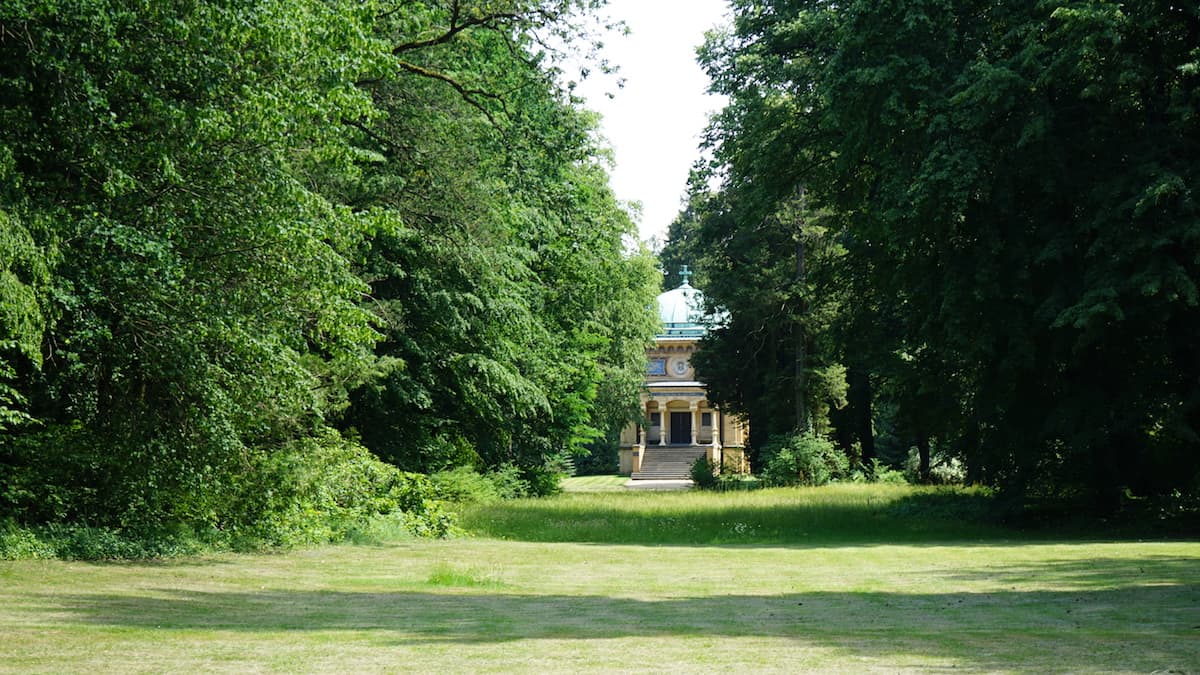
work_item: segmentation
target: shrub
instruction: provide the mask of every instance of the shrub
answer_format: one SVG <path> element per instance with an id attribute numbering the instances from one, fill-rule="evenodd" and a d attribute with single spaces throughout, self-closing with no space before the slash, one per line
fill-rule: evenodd
<path id="1" fill-rule="evenodd" d="M 872 458 L 871 482 L 887 484 L 908 484 L 909 482 L 904 472 L 895 469 L 882 462 L 877 458 Z"/>
<path id="2" fill-rule="evenodd" d="M 448 501 L 462 504 L 475 503 L 483 503 L 529 496 L 531 487 L 521 476 L 520 468 L 507 464 L 492 472 L 482 475 L 470 466 L 463 466 L 431 475 L 430 480 L 439 498 Z"/>
<path id="3" fill-rule="evenodd" d="M 213 532 L 202 538 L 184 527 L 168 531 L 132 531 L 109 527 L 92 527 L 81 525 L 57 523 L 35 526 L 21 526 L 9 521 L 0 525 L 0 560 L 34 559 L 103 560 L 160 558 L 196 554 L 207 551 L 229 548 L 227 539 L 221 537 L 221 533 Z"/>
<path id="4" fill-rule="evenodd" d="M 450 502 L 463 504 L 468 503 L 486 503 L 502 499 L 494 483 L 469 466 L 462 466 L 432 474 L 428 477 L 440 499 Z"/>
<path id="5" fill-rule="evenodd" d="M 33 532 L 27 528 L 18 527 L 13 521 L 0 522 L 0 560 L 36 559 L 55 558 L 55 549 L 42 540 Z"/>
<path id="6" fill-rule="evenodd" d="M 0 516 L 57 541 L 79 538 L 70 557 L 106 556 L 116 546 L 106 532 L 137 540 L 182 530 L 225 541 L 240 548 L 335 541 L 372 516 L 400 509 L 409 513 L 416 529 L 437 532 L 445 530 L 434 493 L 332 430 L 317 430 L 314 435 L 274 444 L 242 445 L 235 462 L 209 463 L 212 455 L 184 442 L 171 448 L 162 441 L 141 444 L 125 439 L 138 452 L 115 451 L 77 425 L 51 425 L 36 432 L 0 439 Z M 76 534 L 51 533 L 40 527 L 52 525 Z M 160 453 L 175 457 L 174 464 L 158 462 Z"/>
<path id="7" fill-rule="evenodd" d="M 20 459 L 13 468 L 0 460 L 0 558 L 113 559 L 163 557 L 226 549 L 247 550 L 272 546 L 304 545 L 349 539 L 381 518 L 415 536 L 446 536 L 452 529 L 452 517 L 445 512 L 431 483 L 425 476 L 404 473 L 378 460 L 364 448 L 329 430 L 270 448 L 262 447 L 244 453 L 237 471 L 196 473 L 212 484 L 205 489 L 182 488 L 147 469 L 144 474 L 165 486 L 157 493 L 131 483 L 112 480 L 87 437 L 71 427 L 53 427 L 38 435 L 7 442 L 8 456 Z M 30 452 L 34 439 L 57 451 L 42 458 Z M 100 467 L 90 475 L 88 466 Z M 106 511 L 105 498 L 113 501 Z"/>
<path id="8" fill-rule="evenodd" d="M 532 489 L 529 483 L 521 477 L 521 469 L 513 464 L 505 464 L 487 475 L 501 499 L 513 499 L 525 497 L 532 495 Z"/>
<path id="9" fill-rule="evenodd" d="M 575 458 L 576 475 L 603 475 L 614 474 L 619 471 L 619 431 L 590 443 L 587 447 L 587 452 Z"/>
<path id="10" fill-rule="evenodd" d="M 761 478 L 767 486 L 792 486 L 797 485 L 816 486 L 847 477 L 849 473 L 849 459 L 827 439 L 811 432 L 800 435 L 772 437 L 764 447 L 763 454 L 766 459 Z"/>
<path id="11" fill-rule="evenodd" d="M 966 473 L 965 468 L 959 459 L 941 452 L 936 446 L 931 451 L 930 462 L 929 483 L 935 485 L 947 485 L 962 484 L 965 480 Z M 904 474 L 909 483 L 918 484 L 922 482 L 919 473 L 919 452 L 917 447 L 910 447 L 908 455 L 904 463 Z"/>
<path id="12" fill-rule="evenodd" d="M 363 447 L 331 432 L 321 438 L 304 440 L 279 457 L 280 465 L 276 470 L 285 474 L 271 484 L 282 486 L 273 496 L 266 498 L 261 521 L 247 533 L 273 544 L 286 545 L 316 543 L 345 539 L 374 517 L 403 512 L 408 531 L 420 536 L 446 536 L 452 527 L 452 517 L 443 509 L 434 486 L 426 476 L 404 472 L 379 460 Z"/>
<path id="13" fill-rule="evenodd" d="M 719 484 L 717 473 L 717 466 L 706 457 L 702 455 L 696 458 L 690 469 L 690 476 L 693 482 L 698 488 L 706 490 L 716 489 Z"/>
<path id="14" fill-rule="evenodd" d="M 521 479 L 529 485 L 529 496 L 549 496 L 558 494 L 562 491 L 561 482 L 565 475 L 558 467 L 548 465 L 541 467 L 525 467 L 521 472 Z"/>

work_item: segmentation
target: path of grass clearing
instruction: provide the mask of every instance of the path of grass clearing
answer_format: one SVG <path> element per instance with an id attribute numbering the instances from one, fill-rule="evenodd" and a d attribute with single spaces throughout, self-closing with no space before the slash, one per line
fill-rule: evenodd
<path id="1" fill-rule="evenodd" d="M 1042 542 L 1003 538 L 944 540 L 944 529 L 923 540 L 911 530 L 896 543 L 885 537 L 730 545 L 586 543 L 584 535 L 559 543 L 482 538 L 326 548 L 271 556 L 225 556 L 162 563 L 96 564 L 31 561 L 0 565 L 0 672 L 573 672 L 760 672 L 835 671 L 1184 672 L 1200 670 L 1200 542 L 1076 541 Z M 546 518 L 574 519 L 584 512 L 579 495 L 538 504 Z M 707 510 L 753 509 L 754 504 L 709 494 Z M 679 513 L 681 495 L 632 495 L 659 500 Z M 529 518 L 530 503 L 491 507 Z M 595 532 L 597 518 L 621 518 L 620 510 L 589 517 L 585 531 Z M 867 509 L 860 514 L 869 530 L 879 527 Z M 702 513 L 692 513 L 691 525 L 713 521 Z M 760 496 L 784 505 L 787 492 Z M 794 502 L 813 501 L 809 493 L 792 492 Z M 691 511 L 705 511 L 704 502 L 691 502 Z"/>
<path id="2" fill-rule="evenodd" d="M 626 490 L 625 486 L 629 481 L 629 477 L 616 475 L 603 475 L 599 476 L 578 476 L 565 478 L 561 484 L 563 492 L 602 492 L 621 491 Z"/>

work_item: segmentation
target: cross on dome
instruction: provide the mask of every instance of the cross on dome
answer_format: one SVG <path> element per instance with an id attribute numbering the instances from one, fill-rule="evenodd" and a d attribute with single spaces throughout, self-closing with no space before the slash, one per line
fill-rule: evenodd
<path id="1" fill-rule="evenodd" d="M 693 274 L 686 264 L 682 265 L 679 272 L 682 279 L 682 283 L 681 286 L 685 286 L 689 285 L 689 277 Z"/>

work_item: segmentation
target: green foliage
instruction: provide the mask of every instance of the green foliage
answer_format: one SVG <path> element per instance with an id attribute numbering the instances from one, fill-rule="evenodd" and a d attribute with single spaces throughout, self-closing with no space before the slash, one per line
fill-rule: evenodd
<path id="1" fill-rule="evenodd" d="M 844 254 L 835 229 L 829 228 L 828 214 L 813 211 L 795 194 L 770 203 L 763 196 L 730 189 L 715 195 L 707 194 L 708 181 L 702 181 L 683 215 L 671 226 L 671 240 L 662 253 L 663 260 L 688 259 L 703 279 L 709 315 L 713 324 L 693 361 L 712 398 L 728 410 L 749 417 L 751 433 L 751 464 L 761 464 L 758 454 L 768 436 L 811 429 L 827 434 L 831 410 L 846 406 L 847 392 L 846 372 L 829 331 L 847 291 L 832 272 Z"/>
<path id="2" fill-rule="evenodd" d="M 481 474 L 469 466 L 462 466 L 433 474 L 429 477 L 439 499 L 449 502 L 464 504 L 480 502 L 484 503 L 530 496 L 531 492 L 529 484 L 521 478 L 519 469 L 513 465 L 507 465 L 493 472 Z"/>
<path id="3" fill-rule="evenodd" d="M 35 533 L 10 521 L 3 521 L 0 525 L 0 560 L 41 559 L 50 559 L 56 557 L 56 551 L 54 547 L 38 538 Z"/>
<path id="4" fill-rule="evenodd" d="M 603 437 L 597 439 L 588 445 L 586 454 L 574 456 L 575 470 L 574 475 L 580 476 L 603 475 L 609 475 L 618 473 L 619 469 L 620 430 L 611 431 Z"/>
<path id="5" fill-rule="evenodd" d="M 922 475 L 918 448 L 911 448 L 903 465 L 903 476 L 911 483 L 924 483 L 936 485 L 942 485 L 963 484 L 966 478 L 965 468 L 959 458 L 943 452 L 933 452 L 927 472 Z"/>
<path id="6" fill-rule="evenodd" d="M 74 525 L 54 524 L 36 527 L 21 527 L 11 524 L 0 528 L 0 560 L 39 559 L 84 560 L 105 560 L 162 558 L 196 554 L 224 547 L 218 542 L 204 541 L 188 532 L 166 531 L 134 534 L 116 529 Z"/>
<path id="7" fill-rule="evenodd" d="M 47 324 L 43 307 L 48 303 L 49 262 L 46 251 L 37 245 L 30 231 L 14 217 L 7 213 L 4 201 L 0 201 L 0 432 L 31 420 L 26 410 L 26 393 L 15 386 L 19 368 L 28 371 L 41 367 L 40 343 Z M 0 142 L 0 195 L 15 189 L 20 185 L 14 179 L 13 157 L 9 149 Z"/>
<path id="8" fill-rule="evenodd" d="M 485 475 L 495 487 L 498 496 L 502 499 L 514 499 L 533 495 L 531 487 L 522 477 L 520 468 L 509 463 Z"/>
<path id="9" fill-rule="evenodd" d="M 945 447 L 962 460 L 970 480 L 1003 487 L 1013 496 L 1091 493 L 1098 508 L 1115 509 L 1125 489 L 1137 495 L 1162 495 L 1191 484 L 1200 469 L 1200 364 L 1189 341 L 1200 322 L 1197 198 L 1200 81 L 1195 76 L 1197 7 L 1163 2 L 823 2 L 735 2 L 731 30 L 713 35 L 700 54 L 717 91 L 731 98 L 709 132 L 716 162 L 710 174 L 725 178 L 701 232 L 715 233 L 699 249 L 721 244 L 709 273 L 714 280 L 747 270 L 785 269 L 797 256 L 774 218 L 793 204 L 801 187 L 808 212 L 820 212 L 844 254 L 809 270 L 834 280 L 849 296 L 827 328 L 839 346 L 828 353 L 847 365 L 847 379 L 886 402 L 885 425 L 903 447 Z M 763 315 L 758 297 L 785 290 L 780 278 L 765 278 L 745 292 L 721 297 L 734 321 Z M 868 452 L 870 398 L 845 420 Z M 727 395 L 745 401 L 771 379 L 762 373 Z M 781 332 L 753 351 L 794 350 L 795 336 Z M 774 241 L 774 255 L 755 248 Z"/>
<path id="10" fill-rule="evenodd" d="M 168 472 L 133 473 L 112 462 L 78 430 L 22 438 L 28 451 L 46 453 L 44 460 L 22 460 L 0 494 L 5 511 L 22 524 L 44 524 L 37 536 L 47 538 L 54 550 L 83 558 L 87 546 L 104 546 L 103 541 L 122 541 L 134 557 L 168 555 L 169 551 L 156 552 L 156 542 L 188 541 L 193 536 L 172 536 L 173 531 L 195 532 L 204 547 L 293 546 L 344 540 L 379 516 L 402 518 L 406 530 L 420 536 L 445 536 L 452 530 L 452 517 L 443 510 L 433 486 L 425 476 L 405 473 L 373 457 L 368 451 L 329 432 L 320 438 L 299 440 L 272 453 L 241 458 L 245 463 L 236 474 L 209 469 L 206 487 L 178 488 Z M 145 482 L 161 486 L 161 501 L 148 502 L 141 491 Z M 78 526 L 73 523 L 104 523 L 108 526 Z M 105 557 L 126 557 L 116 549 Z M 180 499 L 180 492 L 192 498 Z"/>
<path id="11" fill-rule="evenodd" d="M 542 497 L 552 496 L 562 493 L 562 479 L 568 475 L 559 467 L 555 466 L 551 462 L 538 467 L 526 467 L 521 470 L 520 479 L 523 483 L 529 485 L 529 496 Z"/>
<path id="12" fill-rule="evenodd" d="M 139 7 L 99 0 L 69 0 L 59 3 L 0 3 L 0 34 L 0 388 L 0 516 L 31 526 L 86 524 L 123 533 L 183 528 L 281 544 L 335 539 L 403 511 L 407 528 L 440 537 L 451 528 L 429 485 L 395 467 L 429 472 L 467 463 L 498 471 L 499 491 L 551 493 L 556 481 L 547 461 L 577 451 L 633 414 L 644 343 L 653 333 L 651 265 L 646 253 L 626 254 L 624 241 L 634 227 L 611 193 L 592 134 L 593 116 L 576 110 L 541 39 L 579 34 L 592 2 L 419 3 L 255 0 L 242 4 L 172 1 Z M 359 447 L 358 441 L 395 466 L 383 466 Z"/>
<path id="13" fill-rule="evenodd" d="M 760 474 L 765 486 L 818 486 L 848 477 L 850 473 L 849 459 L 825 437 L 810 432 L 802 435 L 772 437 L 764 448 L 765 466 Z"/>
<path id="14" fill-rule="evenodd" d="M 90 504 L 91 511 L 81 511 L 87 500 L 68 491 L 83 491 L 83 487 L 27 484 L 25 498 L 35 503 L 49 495 L 60 512 L 48 506 L 36 511 L 24 502 L 17 512 L 25 522 L 52 521 L 37 525 L 21 525 L 9 520 L 0 531 L 0 555 L 11 558 L 114 559 L 170 557 L 205 551 L 307 545 L 362 539 L 387 531 L 393 539 L 400 532 L 413 536 L 444 537 L 453 532 L 453 517 L 443 509 L 437 490 L 426 476 L 405 473 L 376 459 L 361 447 L 329 435 L 323 440 L 305 441 L 266 460 L 256 471 L 242 474 L 246 484 L 212 489 L 208 504 L 215 518 L 209 522 L 195 521 L 195 528 L 182 524 L 154 527 L 136 521 L 124 526 L 96 527 L 76 523 L 101 522 L 110 515 L 103 504 Z M 165 522 L 183 523 L 185 518 L 179 517 Z"/>
<path id="15" fill-rule="evenodd" d="M 420 474 L 407 473 L 379 460 L 361 446 L 341 440 L 331 432 L 323 442 L 309 441 L 293 450 L 284 468 L 291 476 L 276 483 L 294 488 L 294 493 L 284 497 L 276 507 L 266 509 L 256 526 L 267 538 L 277 538 L 283 543 L 307 543 L 339 540 L 374 517 L 401 512 L 409 530 L 415 535 L 441 537 L 450 533 L 453 522 L 452 516 L 443 510 L 437 488 L 429 478 Z M 280 514 L 274 522 L 268 517 L 273 513 Z M 273 533 L 277 527 L 280 532 L 278 538 Z"/>
<path id="16" fill-rule="evenodd" d="M 698 456 L 690 468 L 689 474 L 691 479 L 696 487 L 703 490 L 710 490 L 715 489 L 719 486 L 718 471 L 719 467 L 709 460 L 707 456 Z"/>
<path id="17" fill-rule="evenodd" d="M 28 292 L 13 302 L 12 267 L 4 270 L 3 328 L 21 315 L 15 335 L 27 354 L 10 374 L 33 423 L 0 438 L 4 513 L 31 522 L 77 520 L 100 526 L 152 529 L 178 522 L 195 528 L 249 526 L 270 496 L 286 492 L 284 464 L 292 446 L 323 437 L 323 418 L 343 400 L 346 376 L 366 368 L 374 335 L 371 316 L 357 304 L 364 287 L 345 257 L 362 233 L 357 219 L 310 188 L 313 167 L 354 171 L 354 151 L 336 130 L 339 119 L 369 114 L 371 101 L 349 85 L 375 68 L 376 48 L 361 39 L 363 12 L 318 2 L 256 2 L 229 9 L 205 3 L 162 3 L 139 10 L 109 3 L 74 0 L 53 6 L 9 2 L 0 9 L 0 25 L 21 27 L 24 40 L 0 40 L 0 163 L 1 211 L 18 226 L 4 229 L 5 249 L 17 242 L 17 278 Z"/>
<path id="18" fill-rule="evenodd" d="M 883 463 L 876 457 L 872 462 L 869 474 L 870 482 L 886 484 L 901 484 L 916 483 L 907 471 L 899 471 Z"/>
<path id="19" fill-rule="evenodd" d="M 478 11 L 495 13 L 495 19 L 455 27 L 450 14 L 431 9 L 417 21 L 396 14 L 376 28 L 393 45 L 398 74 L 365 85 L 384 116 L 356 124 L 363 148 L 381 158 L 358 184 L 339 184 L 347 200 L 371 211 L 372 231 L 362 246 L 363 270 L 384 335 L 376 354 L 399 364 L 355 390 L 342 424 L 380 456 L 409 470 L 438 471 L 466 463 L 489 471 L 512 463 L 533 474 L 559 453 L 576 453 L 635 415 L 645 345 L 654 333 L 652 260 L 645 253 L 627 254 L 624 244 L 635 228 L 608 188 L 600 152 L 591 139 L 593 118 L 574 109 L 569 96 L 529 53 L 537 48 L 530 30 L 566 28 L 563 14 L 574 2 L 548 7 L 504 3 Z M 428 42 L 428 35 L 440 33 L 445 39 Z"/>

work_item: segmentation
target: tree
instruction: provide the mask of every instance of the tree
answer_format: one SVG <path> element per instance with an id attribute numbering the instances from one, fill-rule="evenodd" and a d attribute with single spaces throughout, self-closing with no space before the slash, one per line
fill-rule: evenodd
<path id="1" fill-rule="evenodd" d="M 25 522 L 62 521 L 147 528 L 179 525 L 235 532 L 300 524 L 316 504 L 363 504 L 396 475 L 336 432 L 352 427 L 378 455 L 410 468 L 435 469 L 448 462 L 515 463 L 533 475 L 629 414 L 632 374 L 652 319 L 644 255 L 625 255 L 624 239 L 633 226 L 611 193 L 591 135 L 592 115 L 577 110 L 543 44 L 585 32 L 592 0 L 485 2 L 250 2 L 237 5 L 183 0 L 144 7 L 103 0 L 71 0 L 51 6 L 16 2 L 0 6 L 0 425 L 0 516 Z"/>
<path id="2" fill-rule="evenodd" d="M 2 190 L 6 244 L 17 243 L 17 284 L 5 282 L 6 317 L 16 303 L 28 320 L 3 325 L 25 354 L 13 382 L 35 423 L 0 437 L 0 461 L 7 484 L 1 509 L 24 520 L 76 519 L 98 524 L 155 525 L 170 521 L 221 527 L 251 524 L 260 518 L 280 463 L 296 441 L 318 436 L 338 388 L 329 374 L 366 359 L 374 334 L 371 317 L 356 304 L 362 286 L 343 255 L 360 234 L 357 219 L 308 188 L 308 168 L 335 165 L 352 172 L 357 159 L 337 131 L 338 119 L 366 115 L 371 102 L 347 86 L 371 68 L 370 48 L 356 41 L 365 14 L 358 6 L 264 1 L 231 7 L 189 2 L 158 3 L 149 8 L 82 0 L 47 5 L 8 2 L 0 11 L 0 134 Z"/>
<path id="3" fill-rule="evenodd" d="M 41 366 L 40 344 L 47 324 L 43 308 L 48 303 L 47 294 L 49 267 L 46 253 L 37 247 L 33 236 L 22 223 L 0 209 L 0 261 L 4 261 L 0 267 L 0 432 L 29 421 L 24 392 L 14 386 L 19 370 L 29 371 Z M 0 186 L 10 178 L 12 157 L 0 146 Z"/>
<path id="4" fill-rule="evenodd" d="M 1200 10 L 1164 2 L 1128 4 L 1066 0 L 1019 4 L 925 0 L 917 2 L 736 2 L 734 30 L 709 42 L 704 57 L 717 86 L 733 100 L 713 131 L 723 149 L 733 188 L 766 193 L 776 204 L 788 185 L 803 184 L 814 204 L 835 213 L 849 239 L 848 254 L 882 302 L 877 322 L 897 321 L 892 376 L 908 384 L 894 388 L 918 437 L 936 436 L 962 453 L 974 478 L 1005 487 L 1013 493 L 1089 491 L 1104 508 L 1113 508 L 1124 488 L 1136 494 L 1161 494 L 1192 483 L 1200 470 L 1197 361 L 1179 337 L 1196 333 L 1199 302 L 1195 248 L 1198 225 L 1194 186 L 1198 167 L 1196 38 L 1200 33 Z"/>
<path id="5" fill-rule="evenodd" d="M 831 285 L 830 265 L 840 254 L 840 247 L 824 226 L 821 214 L 808 212 L 798 198 L 774 204 L 774 211 L 732 187 L 719 194 L 706 197 L 697 190 L 690 210 L 677 219 L 664 254 L 686 256 L 693 261 L 703 281 L 711 327 L 694 359 L 699 376 L 707 384 L 709 397 L 730 412 L 745 415 L 750 421 L 753 466 L 760 460 L 756 452 L 772 435 L 803 433 L 812 429 L 827 433 L 829 408 L 843 406 L 845 394 L 844 370 L 836 360 L 826 333 L 841 296 Z"/>
<path id="6" fill-rule="evenodd" d="M 364 271 L 385 336 L 378 354 L 399 365 L 356 391 L 344 420 L 380 456 L 414 470 L 435 470 L 464 462 L 492 469 L 511 462 L 535 474 L 554 458 L 575 452 L 634 414 L 646 340 L 654 333 L 645 257 L 623 251 L 633 225 L 608 189 L 599 149 L 591 142 L 592 116 L 579 112 L 552 72 L 538 32 L 571 33 L 572 12 L 590 3 L 506 3 L 475 6 L 454 2 L 429 5 L 417 22 L 409 12 L 381 22 L 377 32 L 394 47 L 391 74 L 364 82 L 384 117 L 354 122 L 364 150 L 381 158 L 362 181 L 344 186 L 347 201 L 372 214 L 377 225 L 364 247 Z"/>

